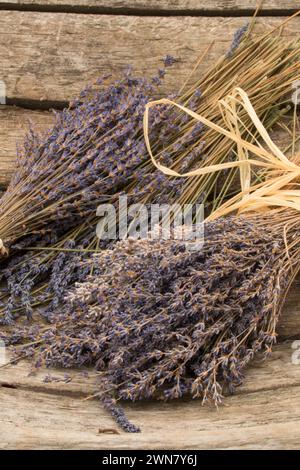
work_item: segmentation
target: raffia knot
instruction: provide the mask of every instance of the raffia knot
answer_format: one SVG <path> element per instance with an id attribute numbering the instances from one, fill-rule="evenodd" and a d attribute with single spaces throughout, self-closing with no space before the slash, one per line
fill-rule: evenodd
<path id="1" fill-rule="evenodd" d="M 146 104 L 144 113 L 143 126 L 146 147 L 154 166 L 168 176 L 181 177 L 191 177 L 202 176 L 227 169 L 239 168 L 241 192 L 227 201 L 209 215 L 206 220 L 213 220 L 219 217 L 235 212 L 239 213 L 249 211 L 267 210 L 271 207 L 291 208 L 300 211 L 300 190 L 297 185 L 300 175 L 299 155 L 289 160 L 272 140 L 266 129 L 256 113 L 246 92 L 237 86 L 223 99 L 219 100 L 223 118 L 227 128 L 222 127 L 182 105 L 168 99 L 163 99 L 152 101 Z M 149 109 L 160 104 L 174 106 L 202 124 L 233 141 L 237 146 L 237 160 L 208 165 L 204 164 L 199 168 L 183 173 L 179 173 L 172 168 L 167 167 L 158 162 L 152 153 L 149 136 Z M 247 128 L 238 115 L 238 108 L 242 106 L 253 123 L 258 133 L 268 148 L 264 148 L 259 144 L 255 144 L 242 138 L 240 127 L 247 130 Z M 251 172 L 253 166 L 264 171 L 265 182 L 251 185 Z M 253 139 L 253 133 L 249 136 Z"/>

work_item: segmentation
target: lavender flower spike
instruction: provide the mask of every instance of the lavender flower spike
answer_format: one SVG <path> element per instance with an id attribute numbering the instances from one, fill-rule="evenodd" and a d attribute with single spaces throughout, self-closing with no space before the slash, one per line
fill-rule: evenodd
<path id="1" fill-rule="evenodd" d="M 232 56 L 240 44 L 244 36 L 248 30 L 249 26 L 249 22 L 246 22 L 244 26 L 235 31 L 231 45 L 229 50 L 226 55 L 227 58 L 233 57 Z"/>

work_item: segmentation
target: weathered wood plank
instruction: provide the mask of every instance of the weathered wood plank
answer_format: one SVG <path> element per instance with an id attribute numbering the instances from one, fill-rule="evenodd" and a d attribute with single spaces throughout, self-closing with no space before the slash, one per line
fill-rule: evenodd
<path id="1" fill-rule="evenodd" d="M 300 340 L 300 280 L 299 275 L 290 290 L 287 297 L 281 317 L 279 321 L 277 330 L 280 337 L 299 337 Z"/>
<path id="2" fill-rule="evenodd" d="M 128 417 L 142 428 L 142 433 L 133 435 L 124 433 L 116 434 L 119 430 L 96 400 L 83 402 L 79 399 L 48 394 L 4 388 L 0 388 L 1 412 L 1 449 L 164 449 L 299 449 L 300 403 L 300 386 L 277 390 L 271 390 L 238 396 L 229 397 L 224 407 L 217 409 L 213 407 L 202 407 L 199 401 L 179 400 L 172 404 L 155 402 L 141 403 L 125 406 Z M 115 434 L 108 434 L 105 430 L 113 430 Z"/>
<path id="3" fill-rule="evenodd" d="M 51 113 L 44 111 L 36 111 L 28 110 L 11 106 L 0 106 L 0 107 L 0 187 L 6 187 L 14 170 L 16 157 L 16 145 L 21 142 L 29 127 L 29 122 L 31 121 L 36 129 L 42 131 L 48 128 L 54 119 Z"/>
<path id="4" fill-rule="evenodd" d="M 151 17 L 50 13 L 7 11 L 2 11 L 0 17 L 0 51 L 2 59 L 0 79 L 5 81 L 8 97 L 12 99 L 19 98 L 62 101 L 69 100 L 89 81 L 108 72 L 117 77 L 128 63 L 132 64 L 136 72 L 151 77 L 161 65 L 161 58 L 168 53 L 181 59 L 167 75 L 161 93 L 177 91 L 199 56 L 214 40 L 214 45 L 203 65 L 199 69 L 198 76 L 222 54 L 228 50 L 234 31 L 245 23 L 245 19 L 237 18 L 173 17 Z M 263 32 L 281 23 L 282 18 L 268 18 L 259 18 L 257 31 Z M 285 27 L 284 34 L 293 38 L 300 27 L 300 18 L 296 18 Z"/>
<path id="5" fill-rule="evenodd" d="M 247 11 L 255 9 L 256 5 L 256 0 L 212 0 L 208 2 L 204 0 L 147 0 L 146 2 L 142 0 L 58 0 L 2 0 L 0 4 L 14 5 L 39 6 L 66 7 L 75 7 L 78 9 L 87 7 L 100 9 L 107 8 L 111 11 L 115 10 L 119 12 L 123 10 L 128 11 L 134 9 L 146 12 L 183 11 L 193 13 L 197 12 L 216 11 L 228 12 Z M 283 10 L 296 9 L 300 8 L 300 2 L 297 0 L 283 0 L 279 2 L 275 0 L 264 0 L 261 10 Z"/>
<path id="6" fill-rule="evenodd" d="M 82 370 L 48 369 L 41 369 L 30 375 L 31 367 L 27 361 L 21 361 L 16 364 L 5 367 L 0 369 L 0 385 L 38 392 L 57 394 L 73 397 L 86 397 L 94 394 L 97 389 L 95 384 L 98 377 L 96 373 L 91 369 L 84 369 L 89 375 L 83 376 Z M 292 355 L 294 351 L 292 347 L 293 342 L 290 341 L 276 345 L 273 352 L 267 360 L 263 361 L 259 354 L 247 369 L 244 384 L 235 391 L 237 395 L 252 393 L 265 390 L 279 389 L 283 387 L 300 386 L 300 367 L 292 363 Z M 65 377 L 66 372 L 71 380 L 68 383 L 64 382 Z M 46 376 L 53 377 L 51 382 L 45 381 Z"/>

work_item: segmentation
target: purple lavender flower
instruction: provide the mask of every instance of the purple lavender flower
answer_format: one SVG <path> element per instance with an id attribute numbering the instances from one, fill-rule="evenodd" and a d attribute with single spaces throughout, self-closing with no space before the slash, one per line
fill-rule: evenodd
<path id="1" fill-rule="evenodd" d="M 234 53 L 236 49 L 237 49 L 246 33 L 248 30 L 249 26 L 249 22 L 246 22 L 244 26 L 235 31 L 233 38 L 232 43 L 229 50 L 226 55 L 226 57 L 231 58 Z"/>
<path id="2" fill-rule="evenodd" d="M 174 63 L 178 61 L 179 60 L 170 55 L 165 55 L 167 56 L 163 59 L 164 65 L 165 67 L 169 67 L 173 65 Z"/>

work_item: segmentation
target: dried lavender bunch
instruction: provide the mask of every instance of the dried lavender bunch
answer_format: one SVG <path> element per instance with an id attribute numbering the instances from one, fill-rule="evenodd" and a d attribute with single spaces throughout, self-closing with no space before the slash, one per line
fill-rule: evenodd
<path id="1" fill-rule="evenodd" d="M 149 179 L 148 171 L 142 166 L 148 159 L 142 135 L 142 122 L 145 104 L 159 91 L 157 87 L 165 72 L 163 68 L 152 80 L 133 77 L 131 71 L 126 72 L 123 78 L 107 85 L 104 79 L 100 80 L 93 86 L 89 86 L 82 91 L 77 99 L 70 103 L 69 108 L 57 113 L 54 125 L 44 137 L 30 131 L 19 154 L 17 170 L 7 190 L 1 199 L 0 222 L 1 251 L 4 255 L 10 246 L 21 238 L 31 236 L 43 236 L 45 232 L 67 231 L 95 212 L 98 204 L 106 201 L 137 180 L 143 185 L 144 192 L 150 191 L 152 183 Z M 178 132 L 179 121 L 175 126 L 164 109 L 153 114 L 152 125 L 152 138 L 159 140 L 165 122 L 165 132 L 171 137 Z M 195 132 L 188 140 L 191 145 L 199 137 L 199 133 Z M 169 189 L 175 183 L 169 180 L 168 185 Z"/>
<path id="2" fill-rule="evenodd" d="M 0 324 L 10 324 L 21 315 L 26 315 L 28 319 L 32 319 L 34 307 L 43 306 L 42 310 L 35 311 L 38 317 L 41 313 L 45 318 L 55 310 L 70 287 L 86 278 L 89 268 L 82 262 L 90 257 L 90 251 L 97 251 L 113 246 L 115 240 L 99 240 L 96 236 L 97 219 L 93 219 L 60 236 L 58 231 L 49 231 L 44 236 L 36 235 L 28 236 L 12 246 L 14 254 L 3 263 L 0 278 L 7 283 L 0 296 Z M 152 202 L 163 204 L 175 202 L 182 185 L 182 181 L 172 181 L 158 171 L 155 171 L 153 180 L 146 184 L 146 178 L 141 178 L 132 191 L 127 192 L 129 204 L 140 202 L 144 196 L 149 200 L 147 207 Z M 119 203 L 115 200 L 116 211 Z M 150 184 L 152 189 L 152 194 L 149 194 Z M 30 250 L 24 252 L 26 248 Z"/>
<path id="3" fill-rule="evenodd" d="M 242 383 L 244 368 L 258 351 L 269 352 L 276 339 L 276 325 L 286 291 L 294 274 L 286 260 L 283 226 L 294 218 L 294 213 L 286 211 L 278 220 L 278 211 L 271 214 L 243 217 L 234 216 L 205 223 L 205 244 L 200 251 L 191 250 L 191 245 L 177 240 L 125 240 L 118 243 L 114 249 L 104 251 L 87 262 L 96 265 L 96 272 L 84 282 L 76 285 L 66 298 L 66 305 L 60 313 L 56 312 L 49 320 L 53 323 L 52 327 L 29 327 L 15 328 L 10 338 L 11 342 L 39 341 L 39 349 L 23 346 L 22 353 L 35 356 L 38 365 L 70 367 L 94 365 L 101 377 L 99 394 L 117 418 L 120 414 L 113 406 L 114 400 L 125 399 L 134 400 L 151 398 L 166 399 L 178 398 L 186 394 L 220 403 L 225 391 L 232 391 Z M 288 239 L 294 240 L 299 231 L 294 225 L 288 233 Z M 290 256 L 296 253 L 299 260 L 299 243 L 293 246 Z M 128 431 L 131 425 L 122 419 L 118 420 Z"/>
<path id="4" fill-rule="evenodd" d="M 2 263 L 2 269 L 0 275 L 1 280 L 4 281 L 0 298 L 0 324 L 12 324 L 19 317 L 25 314 L 28 320 L 32 319 L 35 312 L 37 317 L 41 315 L 46 319 L 48 311 L 53 311 L 62 300 L 66 290 L 77 281 L 84 280 L 89 271 L 81 265 L 83 260 L 90 253 L 86 251 L 94 240 L 94 234 L 87 222 L 78 228 L 60 237 L 53 233 L 37 238 L 33 236 L 23 240 L 13 247 L 15 252 L 9 259 Z M 35 246 L 35 251 L 24 251 L 28 243 Z M 40 246 L 52 249 L 43 249 L 39 250 Z M 38 305 L 40 309 L 34 310 Z"/>

